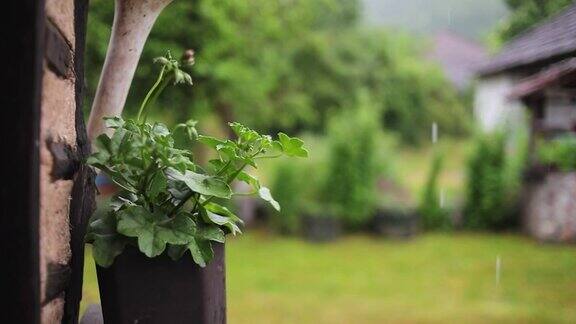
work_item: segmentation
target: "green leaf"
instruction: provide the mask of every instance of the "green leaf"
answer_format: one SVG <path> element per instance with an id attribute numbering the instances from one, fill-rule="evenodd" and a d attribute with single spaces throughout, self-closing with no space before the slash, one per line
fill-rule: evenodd
<path id="1" fill-rule="evenodd" d="M 223 243 L 225 242 L 225 235 L 222 229 L 221 229 L 217 226 L 204 226 L 206 227 L 199 228 L 196 234 L 197 237 L 203 240 L 207 240 L 212 241 Z"/>
<path id="2" fill-rule="evenodd" d="M 170 134 L 170 132 L 166 126 L 167 125 L 165 125 L 161 123 L 156 123 L 153 125 L 152 132 L 157 136 L 169 136 Z"/>
<path id="3" fill-rule="evenodd" d="M 174 244 L 186 244 L 191 241 L 194 237 L 196 233 L 196 225 L 193 220 L 189 217 L 187 213 L 179 213 L 171 220 L 168 223 L 160 225 L 158 229 L 158 234 L 159 238 L 163 240 L 167 243 Z"/>
<path id="4" fill-rule="evenodd" d="M 229 199 L 231 197 L 232 193 L 231 189 L 226 182 L 218 178 L 196 173 L 191 171 L 187 171 L 183 174 L 177 170 L 172 168 L 169 168 L 166 173 L 168 178 L 176 180 L 182 181 L 193 191 L 203 195 L 212 196 Z"/>
<path id="5" fill-rule="evenodd" d="M 239 123 L 235 122 L 231 123 L 229 123 L 229 125 L 240 140 L 245 143 L 251 143 L 256 141 L 260 139 L 261 137 L 257 132 Z"/>
<path id="6" fill-rule="evenodd" d="M 235 143 L 231 141 L 228 141 L 224 144 L 218 145 L 217 144 L 216 149 L 220 155 L 224 155 L 228 160 L 232 160 L 240 158 L 239 157 L 237 153 L 236 154 L 237 147 Z"/>
<path id="7" fill-rule="evenodd" d="M 301 139 L 296 138 L 292 138 L 287 135 L 283 133 L 279 133 L 279 140 L 282 146 L 283 151 L 286 155 L 290 156 L 301 157 L 308 157 L 308 151 L 303 147 L 304 143 Z"/>
<path id="8" fill-rule="evenodd" d="M 280 206 L 278 202 L 272 197 L 270 190 L 266 187 L 261 187 L 258 192 L 259 196 L 264 200 L 268 202 L 278 211 L 280 211 Z"/>
<path id="9" fill-rule="evenodd" d="M 237 175 L 237 179 L 246 183 L 256 190 L 259 190 L 260 188 L 260 184 L 258 179 L 249 174 L 244 171 L 242 171 Z"/>
<path id="10" fill-rule="evenodd" d="M 181 200 L 187 197 L 191 191 L 188 187 L 183 181 L 175 180 L 170 179 L 169 181 L 168 179 L 168 190 L 171 195 L 177 200 Z"/>
<path id="11" fill-rule="evenodd" d="M 125 129 L 121 128 L 116 128 L 110 140 L 109 150 L 110 150 L 111 155 L 116 155 L 119 153 L 121 144 L 122 144 L 126 134 L 127 133 Z"/>
<path id="12" fill-rule="evenodd" d="M 162 220 L 162 219 L 151 213 L 142 206 L 134 206 L 122 210 L 118 212 L 119 221 L 117 227 L 118 232 L 129 237 L 136 237 L 138 241 L 138 247 L 147 257 L 154 257 L 159 255 L 165 250 L 166 244 L 165 237 L 160 233 L 163 229 L 156 225 L 156 222 Z"/>
<path id="13" fill-rule="evenodd" d="M 201 135 L 198 136 L 198 141 L 211 147 L 215 149 L 216 149 L 218 145 L 222 145 L 226 144 L 226 141 L 220 140 L 213 137 Z"/>
<path id="14" fill-rule="evenodd" d="M 227 208 L 216 203 L 212 202 L 207 202 L 209 203 L 204 204 L 204 208 L 207 210 L 212 212 L 216 214 L 223 215 L 229 217 L 234 221 L 239 223 L 243 223 L 243 221 L 236 215 Z"/>
<path id="15" fill-rule="evenodd" d="M 211 245 L 209 241 L 198 240 L 194 240 L 186 245 L 191 254 L 194 261 L 201 267 L 205 267 L 208 262 L 211 261 L 214 255 Z"/>
<path id="16" fill-rule="evenodd" d="M 212 260 L 213 256 L 213 251 L 210 242 L 206 240 L 194 239 L 187 244 L 183 245 L 170 245 L 168 248 L 168 255 L 175 261 L 183 257 L 186 251 L 190 251 L 190 253 L 195 263 L 204 268 L 208 262 Z"/>
<path id="17" fill-rule="evenodd" d="M 180 259 L 185 253 L 188 249 L 187 245 L 169 245 L 167 251 L 168 256 L 173 260 L 176 261 Z"/>
<path id="18" fill-rule="evenodd" d="M 185 156 L 180 154 L 181 155 L 175 155 L 171 157 L 168 161 L 167 165 L 168 167 L 172 167 L 183 173 L 187 170 L 195 170 L 196 166 L 194 164 L 189 158 Z"/>
<path id="19" fill-rule="evenodd" d="M 107 164 L 111 156 L 110 147 L 110 139 L 107 134 L 103 134 L 98 136 L 94 142 L 95 152 L 88 157 L 86 163 L 94 167 L 101 168 L 97 165 L 103 165 Z"/>
<path id="20" fill-rule="evenodd" d="M 116 219 L 113 213 L 106 213 L 99 218 L 92 219 L 89 224 L 85 241 L 88 243 L 92 244 L 92 254 L 95 261 L 99 266 L 105 267 L 109 267 L 117 256 L 122 253 L 127 242 L 125 238 L 117 233 L 116 228 Z"/>
<path id="21" fill-rule="evenodd" d="M 95 261 L 99 266 L 104 267 L 109 267 L 113 262 L 116 257 L 122 253 L 127 243 L 125 239 L 121 236 L 117 234 L 113 235 L 100 235 L 92 234 L 92 255 Z"/>
<path id="22" fill-rule="evenodd" d="M 115 234 L 116 230 L 117 222 L 114 213 L 110 212 L 105 213 L 99 217 L 93 217 L 88 224 L 87 235 L 91 234 L 106 235 L 111 234 Z"/>
<path id="23" fill-rule="evenodd" d="M 241 223 L 241 220 L 227 209 L 217 204 L 209 203 L 204 206 L 201 210 L 201 214 L 204 220 L 208 223 L 210 223 L 225 227 L 234 235 L 242 232 L 236 223 Z"/>
<path id="24" fill-rule="evenodd" d="M 162 171 L 158 169 L 158 171 L 154 173 L 148 184 L 146 192 L 147 192 L 147 196 L 152 199 L 154 199 L 161 193 L 166 191 L 167 187 L 167 181 L 166 177 Z"/>
<path id="25" fill-rule="evenodd" d="M 125 122 L 124 121 L 121 117 L 115 116 L 113 117 L 104 117 L 106 127 L 108 128 L 112 128 L 114 129 L 123 127 Z"/>

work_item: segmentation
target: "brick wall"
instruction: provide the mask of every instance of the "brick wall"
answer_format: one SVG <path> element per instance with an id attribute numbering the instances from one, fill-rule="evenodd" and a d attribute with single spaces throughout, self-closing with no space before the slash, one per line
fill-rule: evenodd
<path id="1" fill-rule="evenodd" d="M 73 178 L 64 170 L 58 171 L 58 158 L 67 159 L 67 153 L 73 153 L 76 146 L 76 134 L 75 115 L 76 111 L 74 57 L 75 36 L 74 31 L 74 0 L 46 0 L 46 27 L 45 44 L 46 52 L 43 65 L 40 146 L 40 271 L 42 308 L 41 313 L 42 323 L 60 323 L 64 309 L 64 291 L 70 277 L 70 261 L 71 257 L 70 242 L 71 231 L 69 219 Z"/>

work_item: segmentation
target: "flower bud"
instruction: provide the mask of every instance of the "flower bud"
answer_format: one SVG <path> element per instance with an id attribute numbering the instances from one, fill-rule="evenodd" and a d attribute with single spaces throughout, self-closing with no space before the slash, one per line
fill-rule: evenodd
<path id="1" fill-rule="evenodd" d="M 182 56 L 181 61 L 184 65 L 190 66 L 194 65 L 195 61 L 194 53 L 195 55 L 195 53 L 193 49 L 187 49 Z"/>

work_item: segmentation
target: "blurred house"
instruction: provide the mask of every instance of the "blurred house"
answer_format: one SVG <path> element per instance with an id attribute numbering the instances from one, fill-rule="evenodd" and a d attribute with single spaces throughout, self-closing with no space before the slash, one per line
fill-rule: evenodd
<path id="1" fill-rule="evenodd" d="M 561 13 L 526 32 L 505 45 L 501 52 L 490 59 L 480 70 L 475 99 L 475 116 L 481 128 L 488 131 L 505 124 L 512 128 L 524 123 L 524 115 L 529 116 L 531 133 L 530 147 L 531 157 L 531 164 L 524 191 L 523 223 L 528 232 L 540 240 L 558 242 L 576 242 L 576 172 L 561 172 L 541 166 L 534 153 L 537 142 L 546 140 L 559 134 L 576 132 L 576 3 Z"/>
<path id="2" fill-rule="evenodd" d="M 468 90 L 471 86 L 477 71 L 486 61 L 488 57 L 486 50 L 482 45 L 450 31 L 444 31 L 437 34 L 433 37 L 431 50 L 427 56 L 429 60 L 438 63 L 448 80 L 453 84 L 455 88 L 462 92 Z"/>
<path id="3" fill-rule="evenodd" d="M 527 99 L 535 118 L 541 127 L 550 128 L 573 129 L 576 119 L 572 84 L 565 82 L 573 64 L 565 60 L 576 56 L 576 5 L 572 5 L 564 11 L 521 35 L 506 44 L 500 52 L 491 58 L 480 69 L 478 75 L 479 79 L 475 94 L 474 113 L 481 129 L 489 131 L 503 124 L 513 127 L 523 122 L 525 113 L 524 104 Z"/>
<path id="4" fill-rule="evenodd" d="M 530 112 L 533 136 L 553 137 L 558 134 L 563 134 L 569 132 L 576 132 L 576 58 L 569 58 L 552 65 L 544 69 L 540 72 L 521 80 L 511 91 L 509 95 L 509 100 L 521 100 Z"/>

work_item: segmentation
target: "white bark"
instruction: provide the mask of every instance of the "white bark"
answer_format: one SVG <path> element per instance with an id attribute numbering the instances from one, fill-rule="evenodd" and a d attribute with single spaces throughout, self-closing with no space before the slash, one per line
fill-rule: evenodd
<path id="1" fill-rule="evenodd" d="M 124 107 L 130 86 L 143 48 L 151 29 L 159 14 L 172 0 L 115 0 L 115 13 L 111 36 L 105 61 L 91 111 L 88 123 L 88 134 L 91 141 L 101 134 L 107 132 L 102 118 L 112 116 L 120 116 Z"/>

